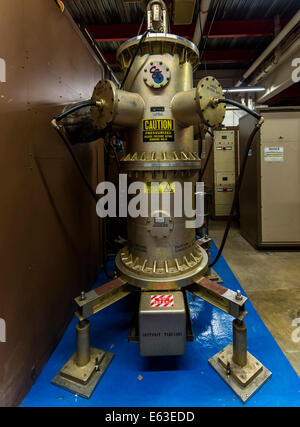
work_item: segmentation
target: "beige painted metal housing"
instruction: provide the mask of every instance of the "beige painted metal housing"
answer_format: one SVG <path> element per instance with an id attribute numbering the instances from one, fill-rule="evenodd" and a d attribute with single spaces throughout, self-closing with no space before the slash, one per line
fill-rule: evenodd
<path id="1" fill-rule="evenodd" d="M 241 234 L 253 245 L 257 247 L 300 247 L 300 201 L 299 182 L 300 170 L 299 166 L 300 156 L 300 107 L 273 107 L 259 110 L 265 119 L 264 125 L 255 139 L 252 150 L 249 156 L 243 184 L 240 191 Z M 247 140 L 253 121 L 251 117 L 245 116 L 240 119 L 240 136 L 241 158 L 244 154 Z"/>
<path id="2" fill-rule="evenodd" d="M 158 290 L 179 289 L 190 284 L 207 270 L 208 258 L 206 251 L 196 243 L 195 229 L 185 227 L 185 217 L 177 217 L 173 214 L 176 197 L 174 186 L 177 181 L 183 187 L 188 181 L 195 187 L 201 162 L 198 152 L 194 150 L 194 125 L 211 126 L 218 126 L 222 123 L 225 113 L 224 105 L 217 105 L 212 101 L 223 96 L 222 88 L 216 79 L 208 77 L 200 81 L 197 88 L 193 89 L 193 70 L 197 67 L 199 59 L 198 49 L 192 42 L 174 35 L 162 33 L 150 33 L 140 47 L 131 68 L 123 90 L 118 90 L 110 81 L 100 82 L 95 89 L 93 99 L 101 103 L 101 108 L 94 107 L 93 116 L 96 126 L 104 128 L 108 123 L 125 126 L 127 131 L 127 152 L 121 160 L 123 171 L 127 173 L 129 181 L 139 181 L 144 182 L 146 197 L 149 197 L 148 217 L 128 218 L 128 241 L 126 247 L 117 256 L 116 265 L 119 272 L 130 284 L 146 290 L 154 289 Z M 153 191 L 150 185 L 155 182 L 169 189 L 170 207 L 166 212 L 161 207 L 154 212 L 149 199 Z M 124 43 L 117 52 L 117 57 L 124 72 L 129 68 L 141 38 L 141 35 Z M 161 205 L 164 190 L 159 190 L 157 196 Z"/>

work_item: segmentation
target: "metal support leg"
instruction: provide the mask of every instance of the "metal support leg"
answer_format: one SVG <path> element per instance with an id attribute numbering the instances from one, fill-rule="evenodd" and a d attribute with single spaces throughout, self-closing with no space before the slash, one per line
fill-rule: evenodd
<path id="1" fill-rule="evenodd" d="M 99 381 L 109 365 L 114 356 L 113 353 L 91 347 L 90 346 L 90 322 L 87 320 L 81 320 L 76 326 L 76 352 L 64 366 L 52 381 L 52 383 L 74 393 L 86 398 L 90 397 Z"/>
<path id="2" fill-rule="evenodd" d="M 90 323 L 87 319 L 77 323 L 76 328 L 76 341 L 77 353 L 76 362 L 77 366 L 82 367 L 86 365 L 90 362 L 91 355 L 90 348 Z"/>
<path id="3" fill-rule="evenodd" d="M 244 321 L 237 319 L 233 320 L 233 344 L 229 345 L 209 360 L 209 363 L 244 403 L 271 377 L 272 373 L 267 369 L 254 357 L 247 351 L 247 327 Z"/>
<path id="4" fill-rule="evenodd" d="M 86 319 L 112 304 L 132 293 L 134 289 L 127 285 L 127 282 L 120 277 L 109 282 L 87 293 L 83 291 L 79 297 L 75 298 L 77 309 L 75 313 L 79 321 L 76 327 L 76 352 L 52 381 L 52 383 L 63 388 L 86 398 L 90 397 L 96 386 L 115 355 L 113 353 L 90 347 L 90 322 Z"/>
<path id="5" fill-rule="evenodd" d="M 247 366 L 247 327 L 245 322 L 235 319 L 233 322 L 233 362 L 242 367 Z"/>

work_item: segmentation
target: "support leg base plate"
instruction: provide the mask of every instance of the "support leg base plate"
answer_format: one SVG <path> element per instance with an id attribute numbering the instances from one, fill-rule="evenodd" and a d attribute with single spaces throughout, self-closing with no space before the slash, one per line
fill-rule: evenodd
<path id="1" fill-rule="evenodd" d="M 53 384 L 82 397 L 89 399 L 97 385 L 107 369 L 114 356 L 113 353 L 93 348 L 91 348 L 91 361 L 86 366 L 78 367 L 76 363 L 76 353 L 72 356 L 59 373 L 55 377 L 52 381 Z M 98 359 L 98 367 L 96 370 L 96 359 Z"/>
<path id="2" fill-rule="evenodd" d="M 266 368 L 248 352 L 248 362 L 246 366 L 242 368 L 235 364 L 232 360 L 232 344 L 231 344 L 222 350 L 210 359 L 209 358 L 209 363 L 221 377 L 236 394 L 244 404 L 246 402 L 256 393 L 257 390 L 261 388 L 266 381 L 271 377 L 272 373 Z M 227 363 L 230 362 L 231 373 L 228 376 L 227 367 Z"/>

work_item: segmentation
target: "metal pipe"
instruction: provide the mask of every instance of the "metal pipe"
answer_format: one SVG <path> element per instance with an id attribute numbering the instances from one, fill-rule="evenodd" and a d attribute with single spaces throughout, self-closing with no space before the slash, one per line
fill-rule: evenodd
<path id="1" fill-rule="evenodd" d="M 250 85 L 256 85 L 259 81 L 265 77 L 271 72 L 273 71 L 281 64 L 300 47 L 300 39 L 299 39 L 293 43 L 284 53 L 278 57 L 273 59 L 271 63 L 269 63 L 265 69 L 254 78 L 251 80 Z"/>
<path id="2" fill-rule="evenodd" d="M 103 63 L 99 62 L 99 63 L 104 71 L 104 77 L 106 74 L 105 69 L 109 72 L 110 76 L 113 80 L 115 84 L 119 87 L 120 83 L 118 79 L 112 70 L 112 69 L 108 63 L 105 58 L 94 39 L 90 33 L 87 27 L 88 26 L 83 26 L 79 24 L 80 25 L 76 25 L 77 29 L 80 28 L 80 30 L 79 30 L 82 35 L 83 31 L 86 35 L 86 38 L 83 39 L 87 41 L 87 45 L 92 51 L 94 50 L 102 62 Z"/>
<path id="3" fill-rule="evenodd" d="M 249 77 L 259 66 L 267 57 L 281 42 L 287 35 L 300 21 L 300 10 L 298 10 L 298 11 L 285 27 L 282 30 L 274 39 L 265 50 L 256 60 L 247 71 L 243 74 L 242 79 L 237 82 L 235 86 L 236 87 L 238 87 L 242 85 L 243 81 Z"/>
<path id="4" fill-rule="evenodd" d="M 150 0 L 147 6 L 147 29 L 155 32 L 159 32 L 166 33 L 169 31 L 169 27 L 167 11 L 167 6 L 163 0 Z"/>
<path id="5" fill-rule="evenodd" d="M 74 30 L 80 38 L 86 45 L 89 51 L 96 59 L 101 69 L 103 77 L 104 78 L 108 71 L 111 77 L 118 86 L 119 82 L 113 71 L 103 55 L 99 49 L 97 44 L 89 32 L 87 27 L 80 24 L 76 24 L 70 12 L 65 8 L 64 8 L 63 12 L 71 24 Z M 86 38 L 84 35 L 85 32 Z"/>
<path id="6" fill-rule="evenodd" d="M 201 0 L 200 10 L 198 16 L 197 20 L 193 37 L 193 43 L 197 46 L 199 46 L 203 34 L 201 34 L 201 30 L 202 28 L 202 33 L 204 33 L 204 29 L 207 19 L 209 8 L 210 8 L 211 0 Z"/>
<path id="7" fill-rule="evenodd" d="M 244 367 L 247 363 L 247 327 L 245 322 L 235 319 L 233 322 L 233 362 L 240 366 L 240 367 Z"/>
<path id="8" fill-rule="evenodd" d="M 81 367 L 86 365 L 89 363 L 90 359 L 90 322 L 87 320 L 83 320 L 76 325 L 76 341 L 77 351 L 76 362 L 77 366 Z"/>

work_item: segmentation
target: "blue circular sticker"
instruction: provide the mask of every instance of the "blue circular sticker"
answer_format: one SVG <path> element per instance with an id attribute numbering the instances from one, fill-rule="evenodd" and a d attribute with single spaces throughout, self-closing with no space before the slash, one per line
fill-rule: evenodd
<path id="1" fill-rule="evenodd" d="M 163 82 L 164 81 L 164 77 L 161 70 L 158 67 L 154 66 L 152 68 L 151 66 L 150 73 L 152 74 L 152 78 L 154 81 L 154 82 L 158 84 Z"/>

